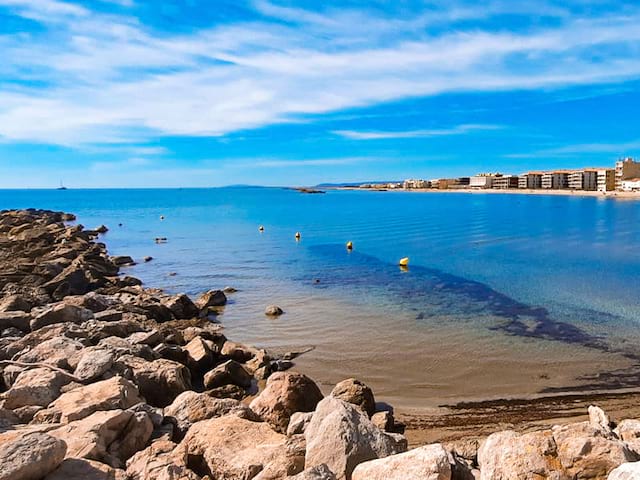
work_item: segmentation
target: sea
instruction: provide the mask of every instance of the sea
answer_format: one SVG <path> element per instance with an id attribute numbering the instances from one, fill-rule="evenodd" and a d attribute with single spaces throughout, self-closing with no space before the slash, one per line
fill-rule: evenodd
<path id="1" fill-rule="evenodd" d="M 0 190 L 0 209 L 34 207 L 75 213 L 86 229 L 104 224 L 110 229 L 102 238 L 112 255 L 130 255 L 139 262 L 122 273 L 140 278 L 146 286 L 192 295 L 229 286 L 237 289 L 216 318 L 229 338 L 279 353 L 306 351 L 295 360 L 295 368 L 315 378 L 326 391 L 343 378 L 356 377 L 373 387 L 378 398 L 405 409 L 429 409 L 456 402 L 501 398 L 514 398 L 637 387 L 640 377 L 640 201 L 592 197 L 548 195 L 390 192 L 331 190 L 319 195 L 282 188 L 231 187 L 206 189 Z M 286 312 L 278 318 L 265 317 L 264 308 L 274 303 Z M 407 268 L 398 266 L 400 258 L 409 257 Z M 155 237 L 167 237 L 167 243 L 156 244 Z"/>

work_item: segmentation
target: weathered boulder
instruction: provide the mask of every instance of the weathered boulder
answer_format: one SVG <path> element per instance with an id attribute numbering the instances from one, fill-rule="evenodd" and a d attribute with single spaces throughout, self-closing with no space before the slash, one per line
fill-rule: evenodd
<path id="1" fill-rule="evenodd" d="M 323 397 L 319 388 L 308 376 L 298 373 L 277 372 L 270 376 L 264 390 L 250 403 L 250 408 L 271 425 L 278 431 L 285 434 L 291 415 L 297 412 L 312 412 Z"/>
<path id="2" fill-rule="evenodd" d="M 149 362 L 141 358 L 130 355 L 123 355 L 116 362 L 123 365 L 132 370 L 134 380 L 138 387 L 141 393 L 147 400 L 148 404 L 158 407 L 164 407 L 168 405 L 181 393 L 191 389 L 191 376 L 188 368 L 181 364 L 170 360 L 160 359 Z"/>
<path id="3" fill-rule="evenodd" d="M 23 311 L 10 311 L 4 312 L 0 311 L 0 330 L 4 330 L 10 328 L 15 328 L 23 332 L 26 332 L 30 331 L 30 322 L 32 318 L 30 314 Z"/>
<path id="4" fill-rule="evenodd" d="M 103 410 L 126 409 L 143 401 L 139 394 L 137 387 L 129 381 L 119 376 L 115 377 L 75 389 L 65 393 L 49 405 L 47 409 L 40 411 L 35 415 L 34 420 L 39 423 L 67 423 L 85 418 L 95 412 Z"/>
<path id="5" fill-rule="evenodd" d="M 176 319 L 189 319 L 199 317 L 200 309 L 186 294 L 179 294 L 170 297 L 162 303 L 173 313 L 173 314 Z"/>
<path id="6" fill-rule="evenodd" d="M 19 355 L 18 359 L 22 362 L 31 363 L 44 363 L 65 369 L 69 368 L 68 360 L 78 351 L 83 349 L 84 345 L 79 341 L 62 336 L 58 336 L 44 341 L 30 349 L 24 353 Z"/>
<path id="7" fill-rule="evenodd" d="M 147 448 L 135 454 L 127 463 L 126 473 L 131 480 L 200 480 L 200 477 L 187 468 L 185 462 L 181 462 L 172 454 L 177 445 L 170 441 L 161 441 L 154 442 Z"/>
<path id="8" fill-rule="evenodd" d="M 299 448 L 298 444 L 291 444 L 285 436 L 275 432 L 265 423 L 252 422 L 232 415 L 222 417 L 195 423 L 177 448 L 176 455 L 194 471 L 203 475 L 208 472 L 218 480 L 247 479 L 276 480 L 302 471 L 304 462 L 304 450 Z"/>
<path id="9" fill-rule="evenodd" d="M 212 307 L 224 306 L 227 302 L 227 298 L 225 294 L 220 290 L 211 290 L 204 293 L 197 299 L 195 303 L 198 308 L 205 311 L 209 308 Z"/>
<path id="10" fill-rule="evenodd" d="M 247 388 L 251 386 L 252 378 L 250 374 L 245 370 L 241 364 L 233 360 L 230 360 L 220 365 L 219 365 L 214 369 L 206 373 L 204 377 L 204 384 L 206 389 L 212 389 L 230 384 L 236 385 L 243 388 Z"/>
<path id="11" fill-rule="evenodd" d="M 220 353 L 222 356 L 236 361 L 242 363 L 244 363 L 252 359 L 258 352 L 257 348 L 251 347 L 227 340 L 226 340 L 222 346 Z"/>
<path id="12" fill-rule="evenodd" d="M 0 312 L 18 311 L 29 312 L 33 308 L 34 304 L 30 299 L 23 295 L 17 294 L 12 294 L 6 296 L 0 300 Z"/>
<path id="13" fill-rule="evenodd" d="M 21 372 L 17 377 L 11 388 L 6 392 L 0 396 L 3 400 L 3 407 L 13 410 L 21 407 L 34 405 L 45 407 L 55 400 L 60 394 L 61 387 L 71 382 L 70 377 L 62 373 L 48 368 L 36 368 Z"/>
<path id="14" fill-rule="evenodd" d="M 257 420 L 256 416 L 250 408 L 236 400 L 214 398 L 204 393 L 199 393 L 192 391 L 186 391 L 177 396 L 172 404 L 164 409 L 164 415 L 174 421 L 180 433 L 184 434 L 193 423 L 223 416 L 231 413 L 246 419 Z"/>
<path id="15" fill-rule="evenodd" d="M 93 314 L 96 321 L 109 322 L 113 322 L 122 320 L 124 314 L 120 311 L 112 309 L 108 309 Z"/>
<path id="16" fill-rule="evenodd" d="M 309 468 L 298 474 L 293 476 L 287 477 L 287 480 L 336 480 L 336 477 L 331 471 L 324 463 L 315 467 Z"/>
<path id="17" fill-rule="evenodd" d="M 0 480 L 40 480 L 59 466 L 65 457 L 66 445 L 63 441 L 49 435 L 36 432 L 17 437 L 10 441 L 0 444 Z"/>
<path id="18" fill-rule="evenodd" d="M 135 261 L 129 256 L 122 255 L 120 256 L 112 256 L 110 259 L 115 265 L 120 266 L 124 266 L 135 265 Z"/>
<path id="19" fill-rule="evenodd" d="M 631 419 L 627 419 L 621 421 L 615 429 L 615 433 L 619 438 L 625 442 L 629 449 L 638 455 L 640 455 L 640 420 Z"/>
<path id="20" fill-rule="evenodd" d="M 447 452 L 440 443 L 414 449 L 404 453 L 362 463 L 355 467 L 351 479 L 356 480 L 451 480 L 451 468 Z"/>
<path id="21" fill-rule="evenodd" d="M 188 354 L 194 368 L 201 371 L 205 371 L 210 368 L 213 364 L 215 356 L 208 343 L 202 337 L 198 336 L 189 341 L 184 347 L 184 349 Z"/>
<path id="22" fill-rule="evenodd" d="M 406 451 L 406 442 L 400 443 L 393 437 L 381 431 L 373 425 L 367 415 L 355 406 L 334 397 L 325 397 L 317 406 L 312 419 L 305 432 L 305 437 L 307 442 L 305 468 L 309 468 L 325 463 L 339 480 L 345 479 L 349 480 L 354 469 L 360 463 Z"/>
<path id="23" fill-rule="evenodd" d="M 590 405 L 588 408 L 589 422 L 593 427 L 600 430 L 604 433 L 608 435 L 612 434 L 611 422 L 607 414 L 598 406 Z"/>
<path id="24" fill-rule="evenodd" d="M 611 470 L 623 463 L 637 460 L 637 456 L 630 451 L 624 443 L 611 434 L 611 429 L 602 429 L 598 422 L 596 427 L 588 421 L 560 426 L 554 426 L 552 430 L 558 453 L 558 457 L 564 470 L 569 478 L 584 479 L 605 479 Z"/>
<path id="25" fill-rule="evenodd" d="M 282 315 L 284 312 L 281 307 L 280 307 L 276 305 L 270 305 L 265 308 L 265 315 L 274 317 Z"/>
<path id="26" fill-rule="evenodd" d="M 66 458 L 58 468 L 44 478 L 43 480 L 127 480 L 124 470 L 115 469 L 105 464 L 93 460 L 77 458 Z"/>
<path id="27" fill-rule="evenodd" d="M 331 392 L 331 396 L 352 404 L 357 406 L 371 417 L 375 412 L 375 399 L 372 390 L 362 382 L 354 378 L 350 378 L 342 381 L 337 384 Z"/>
<path id="28" fill-rule="evenodd" d="M 30 327 L 32 331 L 37 330 L 48 325 L 63 323 L 74 323 L 78 324 L 90 320 L 93 316 L 93 312 L 90 310 L 70 304 L 61 303 L 47 309 L 35 316 L 30 323 Z"/>
<path id="29" fill-rule="evenodd" d="M 613 470 L 611 472 L 607 478 L 607 480 L 636 480 L 640 479 L 640 462 L 636 462 L 632 463 L 625 463 L 621 465 Z"/>
<path id="30" fill-rule="evenodd" d="M 303 434 L 311 421 L 314 412 L 296 412 L 291 415 L 286 434 L 290 437 L 294 435 Z"/>
<path id="31" fill-rule="evenodd" d="M 142 412 L 135 414 L 131 411 L 119 410 L 109 410 L 96 412 L 80 420 L 75 421 L 48 432 L 51 435 L 64 440 L 67 445 L 67 457 L 84 458 L 100 461 L 108 464 L 113 467 L 122 467 L 127 459 L 135 452 L 145 447 L 152 433 L 153 426 L 148 416 Z"/>
<path id="32" fill-rule="evenodd" d="M 8 409 L 0 408 L 0 430 L 8 428 L 20 422 L 19 418 L 17 417 L 15 413 Z"/>
<path id="33" fill-rule="evenodd" d="M 81 355 L 74 372 L 75 377 L 86 382 L 94 381 L 109 371 L 113 364 L 115 359 L 114 353 L 109 349 L 98 347 L 89 347 L 81 350 Z"/>
<path id="34" fill-rule="evenodd" d="M 135 345 L 147 345 L 153 347 L 161 343 L 164 339 L 161 333 L 156 329 L 152 329 L 154 330 L 137 332 L 130 335 L 127 339 L 128 342 Z"/>
<path id="35" fill-rule="evenodd" d="M 389 432 L 393 430 L 395 421 L 393 415 L 390 411 L 382 411 L 374 413 L 371 417 L 371 420 L 374 425 L 380 429 Z"/>

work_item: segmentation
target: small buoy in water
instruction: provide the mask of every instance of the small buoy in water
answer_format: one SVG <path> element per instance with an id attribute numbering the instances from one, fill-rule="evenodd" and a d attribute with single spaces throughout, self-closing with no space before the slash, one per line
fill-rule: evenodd
<path id="1" fill-rule="evenodd" d="M 353 248 L 353 243 L 350 241 L 349 240 L 346 244 L 347 251 L 348 250 L 352 250 Z"/>
<path id="2" fill-rule="evenodd" d="M 295 236 L 296 240 L 300 240 L 301 239 L 301 235 L 300 232 L 296 232 Z"/>
<path id="3" fill-rule="evenodd" d="M 409 262 L 409 257 L 405 257 L 401 259 L 400 258 L 399 265 L 402 266 L 408 266 Z"/>
<path id="4" fill-rule="evenodd" d="M 259 231 L 262 232 L 264 231 L 264 226 L 260 225 L 259 227 Z"/>
<path id="5" fill-rule="evenodd" d="M 160 218 L 160 220 L 164 220 L 165 219 L 164 215 L 161 215 Z"/>

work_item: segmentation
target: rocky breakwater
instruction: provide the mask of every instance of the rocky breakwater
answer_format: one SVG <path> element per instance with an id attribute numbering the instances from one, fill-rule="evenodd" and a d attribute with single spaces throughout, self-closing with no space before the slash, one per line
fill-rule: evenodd
<path id="1" fill-rule="evenodd" d="M 142 287 L 137 279 L 119 274 L 122 257 L 112 259 L 98 239 L 99 232 L 68 224 L 74 217 L 52 211 L 0 211 L 0 480 L 115 480 L 226 480 L 271 479 L 326 480 L 425 479 L 430 480 L 603 479 L 620 480 L 640 477 L 634 461 L 640 457 L 640 421 L 624 421 L 615 426 L 598 407 L 590 410 L 590 421 L 526 434 L 499 431 L 479 444 L 475 441 L 428 445 L 410 451 L 390 408 L 376 402 L 372 390 L 356 379 L 343 380 L 325 397 L 313 380 L 300 373 L 277 371 L 283 364 L 263 350 L 229 341 L 207 315 L 226 301 L 223 291 L 206 292 L 194 302 L 185 295 L 172 295 Z"/>

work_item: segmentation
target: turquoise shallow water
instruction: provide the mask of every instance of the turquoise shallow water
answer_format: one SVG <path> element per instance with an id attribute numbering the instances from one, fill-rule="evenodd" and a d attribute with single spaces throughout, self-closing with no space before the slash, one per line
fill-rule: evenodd
<path id="1" fill-rule="evenodd" d="M 149 286 L 195 294 L 208 289 L 231 285 L 238 289 L 220 319 L 234 339 L 283 350 L 310 345 L 317 349 L 299 359 L 299 367 L 328 385 L 355 373 L 373 385 L 385 398 L 411 406 L 428 406 L 446 400 L 532 394 L 569 388 L 606 388 L 636 385 L 640 281 L 640 206 L 638 202 L 586 197 L 332 191 L 324 195 L 311 195 L 283 189 L 227 188 L 220 189 L 136 190 L 0 191 L 0 208 L 38 207 L 74 212 L 87 228 L 104 223 L 111 228 L 104 238 L 111 252 L 141 258 L 149 254 L 156 260 L 129 269 Z M 268 303 L 279 303 L 288 313 L 276 320 L 267 320 L 262 313 Z M 411 257 L 410 269 L 402 271 L 395 264 L 403 256 Z M 155 245 L 154 237 L 168 237 L 168 244 Z M 345 241 L 354 241 L 354 252 L 346 252 Z M 300 243 L 294 240 L 296 230 L 303 234 Z"/>

